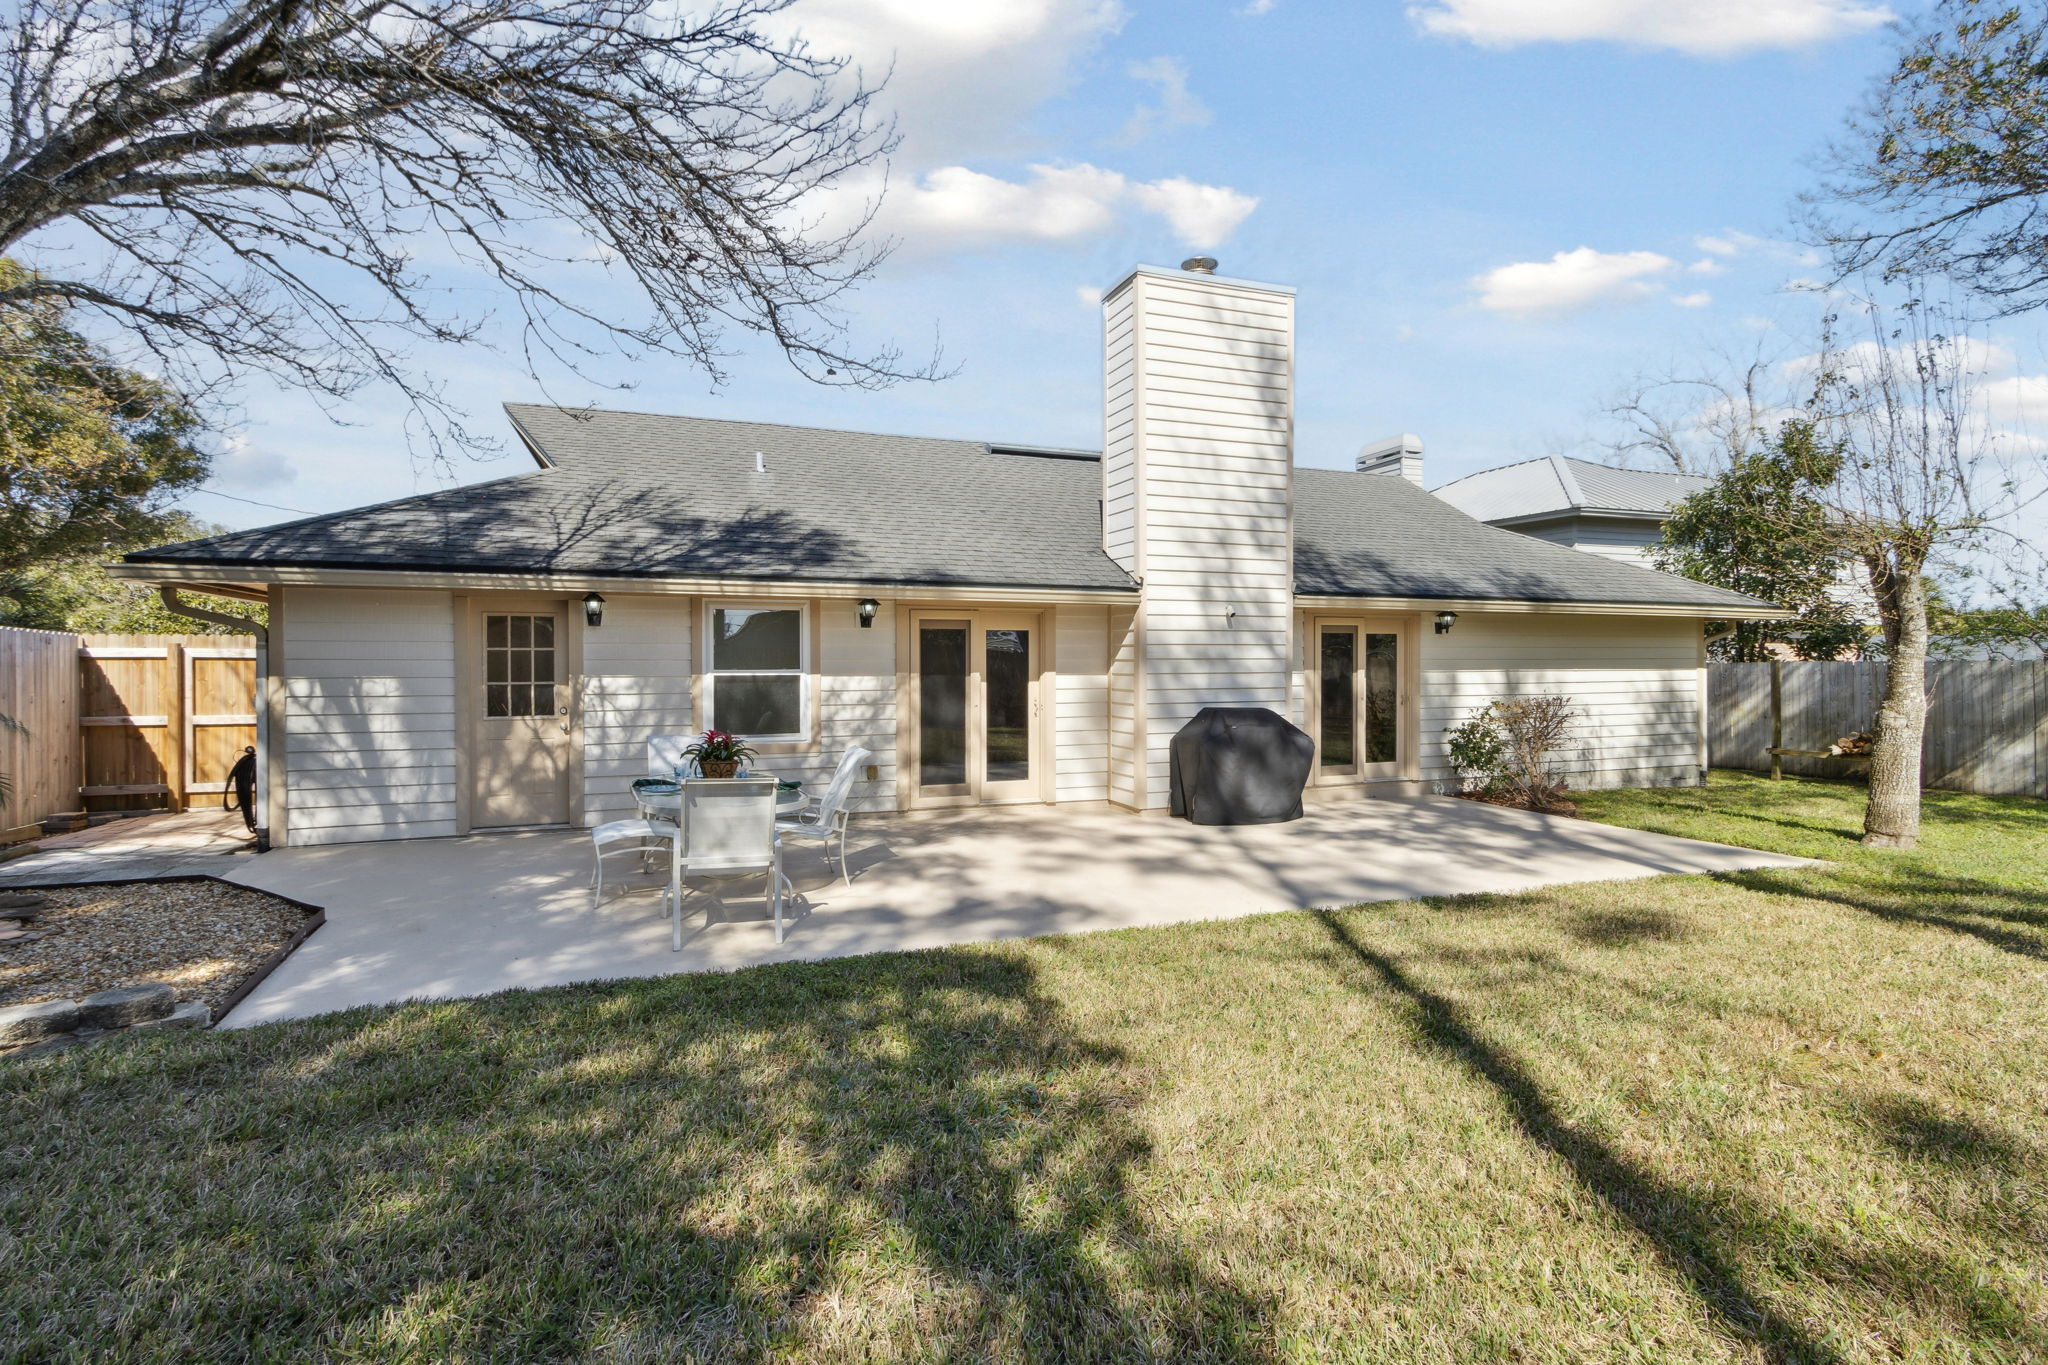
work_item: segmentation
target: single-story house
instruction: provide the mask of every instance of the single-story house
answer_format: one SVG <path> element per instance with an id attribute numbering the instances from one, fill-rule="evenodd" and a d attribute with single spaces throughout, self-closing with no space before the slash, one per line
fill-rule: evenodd
<path id="1" fill-rule="evenodd" d="M 1504 694 L 1566 693 L 1584 713 L 1580 785 L 1694 784 L 1704 775 L 1705 620 L 1782 614 L 1754 599 L 1485 526 L 1403 478 L 1294 464 L 1294 290 L 1191 270 L 1138 267 L 1104 296 L 1104 448 L 1097 452 L 534 405 L 507 408 L 537 468 L 508 478 L 136 553 L 116 568 L 122 576 L 267 602 L 265 813 L 273 843 L 300 845 L 596 822 L 628 813 L 649 735 L 721 728 L 748 735 L 775 774 L 820 781 L 854 743 L 873 751 L 857 792 L 864 811 L 1004 803 L 1110 803 L 1143 813 L 1168 807 L 1169 739 L 1203 705 L 1263 706 L 1285 713 L 1317 739 L 1314 797 L 1426 792 L 1450 779 L 1442 731 Z"/>
<path id="2" fill-rule="evenodd" d="M 1447 483 L 1434 490 L 1436 496 L 1478 520 L 1550 542 L 1650 567 L 1649 548 L 1661 540 L 1663 525 L 1677 502 L 1709 486 L 1709 479 L 1675 472 L 1618 468 L 1572 457 L 1555 455 L 1484 470 Z"/>

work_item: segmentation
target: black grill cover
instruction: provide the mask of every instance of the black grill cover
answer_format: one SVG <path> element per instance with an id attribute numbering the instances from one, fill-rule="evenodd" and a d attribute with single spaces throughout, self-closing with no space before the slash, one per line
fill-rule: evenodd
<path id="1" fill-rule="evenodd" d="M 1235 825 L 1286 822 L 1302 817 L 1302 794 L 1310 773 L 1314 746 L 1311 737 L 1275 712 L 1262 708 L 1206 707 L 1176 733 L 1171 746 L 1171 813 L 1202 825 Z"/>

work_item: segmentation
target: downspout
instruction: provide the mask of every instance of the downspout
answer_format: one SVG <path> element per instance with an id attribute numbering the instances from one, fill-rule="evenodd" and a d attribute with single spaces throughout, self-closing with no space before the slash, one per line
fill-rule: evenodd
<path id="1" fill-rule="evenodd" d="M 268 695 L 269 661 L 269 633 L 267 627 L 254 619 L 215 611 L 184 602 L 179 596 L 179 587 L 162 583 L 159 587 L 160 601 L 169 612 L 192 619 L 226 627 L 235 632 L 252 634 L 255 638 L 256 680 L 255 695 L 257 770 L 262 799 L 257 802 L 262 821 L 255 832 L 257 853 L 269 852 L 270 844 L 267 816 L 269 801 L 270 708 Z"/>

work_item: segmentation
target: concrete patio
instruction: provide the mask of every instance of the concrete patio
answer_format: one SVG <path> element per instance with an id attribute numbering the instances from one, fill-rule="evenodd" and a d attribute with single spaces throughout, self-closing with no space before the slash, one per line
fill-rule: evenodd
<path id="1" fill-rule="evenodd" d="M 232 861 L 232 879 L 326 907 L 327 923 L 230 1015 L 228 1026 L 245 1026 L 372 1003 L 461 996 L 598 979 L 650 976 L 1041 935 L 1175 923 L 1418 896 L 1523 890 L 1549 884 L 1797 864 L 1799 859 L 1578 821 L 1536 816 L 1448 798 L 1314 805 L 1305 819 L 1284 825 L 1216 829 L 1110 811 L 1025 807 L 855 821 L 850 890 L 809 847 L 791 850 L 789 870 L 801 895 L 784 944 L 776 945 L 758 894 L 685 901 L 685 950 L 673 953 L 657 893 L 642 888 L 591 907 L 587 834 L 549 831 L 285 850 Z"/>

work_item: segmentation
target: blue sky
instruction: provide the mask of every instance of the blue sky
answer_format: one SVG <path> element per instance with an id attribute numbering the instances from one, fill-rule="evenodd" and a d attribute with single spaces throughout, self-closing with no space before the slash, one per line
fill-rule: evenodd
<path id="1" fill-rule="evenodd" d="M 1884 9 L 1865 0 L 1225 0 L 802 0 L 791 15 L 820 46 L 849 49 L 872 69 L 895 61 L 891 95 L 903 132 L 884 215 L 903 243 L 881 276 L 850 301 L 857 332 L 919 349 L 940 337 L 955 377 L 871 394 L 816 388 L 764 350 L 738 356 L 722 389 L 678 361 L 622 358 L 596 368 L 632 383 L 626 392 L 556 373 L 529 380 L 516 356 L 474 348 L 415 356 L 489 430 L 503 430 L 497 403 L 540 399 L 709 416 L 1062 445 L 1099 445 L 1099 321 L 1089 296 L 1138 261 L 1168 264 L 1205 250 L 1230 274 L 1299 286 L 1298 461 L 1346 466 L 1361 443 L 1408 430 L 1425 438 L 1431 484 L 1505 461 L 1588 446 L 1599 405 L 1638 372 L 1683 368 L 1707 351 L 1798 353 L 1813 307 L 1785 284 L 1818 270 L 1790 241 L 1792 204 L 1851 105 L 1890 61 Z M 209 486 L 237 497 L 317 512 L 516 471 L 521 455 L 435 471 L 410 451 L 393 395 L 367 391 L 330 421 L 308 399 L 254 385 L 244 392 L 243 426 Z M 240 527 L 281 519 L 276 511 L 199 493 L 186 504 L 201 517 Z M 2016 385 L 2047 367 L 2030 325 L 2004 329 Z"/>

